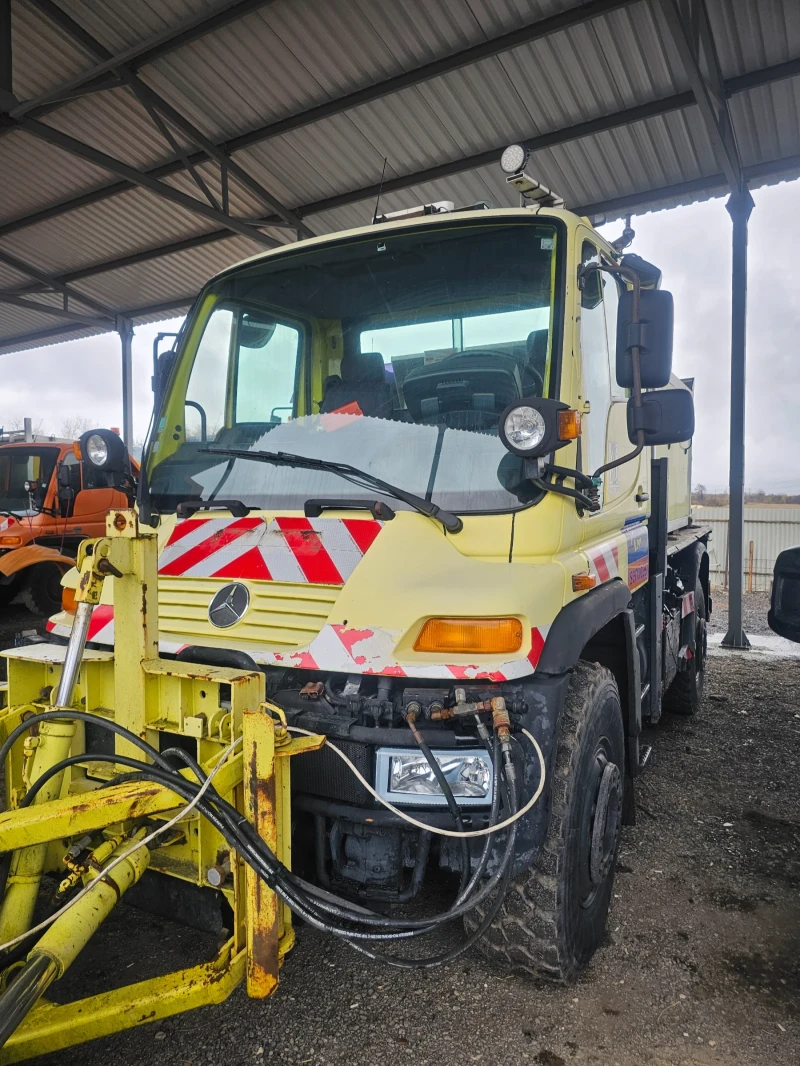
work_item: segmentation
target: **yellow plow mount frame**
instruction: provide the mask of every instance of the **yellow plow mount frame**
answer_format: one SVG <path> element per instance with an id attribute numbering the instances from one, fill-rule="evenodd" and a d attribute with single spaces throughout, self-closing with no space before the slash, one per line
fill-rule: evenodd
<path id="1" fill-rule="evenodd" d="M 282 862 L 290 867 L 290 756 L 321 747 L 324 737 L 289 738 L 278 709 L 265 700 L 265 679 L 261 672 L 193 665 L 157 657 L 157 540 L 152 529 L 140 528 L 134 511 L 109 512 L 106 537 L 82 546 L 78 601 L 99 602 L 98 582 L 111 573 L 115 581 L 115 654 L 86 650 L 80 663 L 70 706 L 118 723 L 159 749 L 170 746 L 176 735 L 196 740 L 198 762 L 208 773 L 234 738 L 242 735 L 242 744 L 215 775 L 214 788 L 243 813 Z M 290 911 L 230 848 L 216 829 L 193 812 L 179 826 L 183 836 L 151 851 L 149 868 L 205 887 L 208 870 L 227 857 L 231 872 L 221 889 L 233 911 L 232 936 L 210 962 L 59 1006 L 42 998 L 0 1050 L 0 1065 L 19 1061 L 198 1007 L 223 1001 L 244 978 L 250 997 L 268 997 L 277 987 L 280 961 L 294 942 Z M 6 810 L 0 814 L 0 852 L 13 852 L 12 865 L 20 856 L 43 855 L 38 871 L 65 873 L 61 860 L 72 841 L 115 827 L 169 819 L 185 804 L 166 786 L 144 781 L 101 787 L 116 774 L 114 753 L 145 759 L 140 749 L 117 735 L 107 762 L 67 767 L 57 788 L 44 789 L 31 806 L 18 807 L 30 783 L 63 757 L 71 741 L 60 736 L 48 758 L 39 740 L 15 744 L 6 766 Z M 29 715 L 55 709 L 47 700 L 58 690 L 67 650 L 48 644 L 7 651 L 8 680 L 0 708 L 0 743 Z M 31 899 L 22 899 L 0 911 L 0 922 L 23 932 L 30 928 Z M 71 754 L 84 753 L 98 728 L 78 721 L 71 744 Z M 39 879 L 33 878 L 30 890 L 35 897 Z M 69 910 L 57 921 L 68 924 Z"/>

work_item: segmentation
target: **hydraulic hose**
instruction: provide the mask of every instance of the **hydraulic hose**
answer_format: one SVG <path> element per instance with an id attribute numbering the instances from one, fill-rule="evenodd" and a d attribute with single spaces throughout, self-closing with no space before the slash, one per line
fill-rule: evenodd
<path id="1" fill-rule="evenodd" d="M 66 758 L 36 780 L 22 802 L 26 807 L 49 778 L 69 765 L 103 761 L 131 767 L 134 772 L 117 776 L 108 785 L 134 780 L 151 780 L 168 788 L 188 804 L 176 816 L 147 836 L 148 841 L 195 809 L 218 830 L 226 841 L 297 915 L 316 928 L 334 935 L 368 956 L 404 968 L 426 968 L 447 962 L 468 950 L 490 924 L 502 903 L 513 866 L 513 852 L 518 820 L 532 807 L 541 793 L 544 781 L 544 758 L 534 738 L 524 729 L 539 757 L 542 777 L 534 794 L 519 811 L 513 783 L 506 780 L 506 771 L 500 762 L 498 740 L 485 746 L 491 751 L 494 771 L 490 825 L 482 830 L 466 832 L 444 830 L 429 826 L 399 811 L 367 786 L 369 790 L 385 805 L 418 827 L 461 839 L 463 845 L 469 836 L 487 836 L 475 870 L 462 884 L 454 904 L 443 913 L 419 920 L 382 916 L 308 884 L 284 867 L 240 811 L 220 796 L 212 786 L 213 777 L 237 742 L 233 743 L 207 777 L 193 758 L 178 748 L 159 753 L 122 726 L 83 712 L 67 710 L 50 712 L 30 718 L 13 732 L 0 750 L 2 760 L 18 736 L 38 720 L 50 718 L 72 718 L 99 723 L 136 744 L 156 765 L 123 756 L 87 753 Z M 425 935 L 469 913 L 494 892 L 498 894 L 478 928 L 461 945 L 439 956 L 417 960 L 382 955 L 363 945 L 361 941 L 388 941 Z M 504 828 L 509 829 L 503 855 L 494 874 L 477 887 L 483 877 L 491 847 L 491 835 Z M 169 758 L 177 758 L 190 768 L 198 783 L 182 776 Z M 501 789 L 511 814 L 498 824 Z M 441 770 L 429 750 L 425 754 L 434 773 Z M 360 778 L 357 770 L 335 745 L 330 745 Z M 50 918 L 25 935 L 25 939 L 54 920 Z M 80 893 L 53 917 L 71 906 L 84 893 Z M 442 793 L 452 792 L 445 777 Z M 293 726 L 292 732 L 307 733 Z M 8 948 L 22 938 L 1 947 Z"/>
<path id="2" fill-rule="evenodd" d="M 424 756 L 437 781 L 444 796 L 454 822 L 456 829 L 460 834 L 464 834 L 464 826 L 460 809 L 456 802 L 450 785 L 438 761 L 433 755 L 431 749 L 416 726 L 416 716 L 409 714 L 406 720 L 412 735 L 417 745 Z M 469 879 L 471 862 L 468 840 L 462 835 L 460 839 L 461 857 L 461 873 L 459 893 L 463 892 Z"/>

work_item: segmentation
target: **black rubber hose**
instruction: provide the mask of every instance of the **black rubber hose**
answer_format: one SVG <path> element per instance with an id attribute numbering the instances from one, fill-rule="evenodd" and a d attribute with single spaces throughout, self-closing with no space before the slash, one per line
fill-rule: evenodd
<path id="1" fill-rule="evenodd" d="M 11 732 L 0 749 L 0 766 L 4 765 L 7 757 L 16 740 L 35 724 L 53 720 L 76 720 L 98 725 L 125 738 L 145 752 L 156 764 L 171 772 L 174 768 L 158 751 L 131 731 L 110 720 L 91 713 L 69 709 L 59 710 L 55 711 L 41 712 L 26 719 Z"/>
<path id="2" fill-rule="evenodd" d="M 513 868 L 512 856 L 517 828 L 516 822 L 510 827 L 503 865 L 503 876 L 497 891 L 497 896 L 483 920 L 476 930 L 459 945 L 442 954 L 424 959 L 407 959 L 396 956 L 387 956 L 370 950 L 351 942 L 353 949 L 375 960 L 397 968 L 412 970 L 428 969 L 451 962 L 469 950 L 484 934 L 494 920 L 501 907 L 505 897 Z M 512 798 L 512 814 L 517 811 L 516 798 L 513 794 L 513 789 L 509 788 Z"/>
<path id="3" fill-rule="evenodd" d="M 442 791 L 458 832 L 464 833 L 464 826 L 460 808 L 456 802 L 450 785 L 439 764 L 427 743 L 414 725 L 409 721 L 411 732 L 419 748 L 425 757 Z M 462 836 L 460 840 L 461 848 L 461 875 L 459 889 L 459 894 L 463 892 L 470 878 L 471 861 L 469 845 L 467 838 Z"/>
<path id="4" fill-rule="evenodd" d="M 341 900 L 341 917 L 348 921 L 391 926 L 397 931 L 390 933 L 358 933 L 330 925 L 316 910 L 315 903 L 327 910 L 326 901 L 319 898 L 313 902 L 298 895 L 299 884 L 292 883 L 292 876 L 258 836 L 249 822 L 210 787 L 197 809 L 217 828 L 232 847 L 239 852 L 299 915 L 318 927 L 346 939 L 396 939 L 427 933 L 444 921 L 450 921 L 471 909 L 491 890 L 498 877 L 507 870 L 516 826 L 512 829 L 501 868 L 467 906 L 457 906 L 444 914 L 420 921 L 384 919 L 376 914 L 374 923 L 359 907 L 359 913 L 349 912 L 347 901 Z M 137 768 L 137 772 L 115 778 L 111 784 L 134 779 L 150 779 L 169 788 L 184 799 L 192 800 L 201 787 L 180 776 L 172 765 L 161 769 L 125 756 L 115 756 L 114 761 Z M 50 776 L 77 762 L 112 761 L 106 754 L 86 753 L 71 757 L 52 767 L 36 781 L 22 803 L 27 805 Z M 179 749 L 181 758 L 202 778 L 202 772 L 190 756 Z M 437 965 L 433 960 L 419 960 L 424 965 Z M 61 712 L 49 712 L 50 717 L 66 716 Z M 119 733 L 135 736 L 119 726 Z M 76 717 L 83 717 L 84 712 L 69 712 Z M 496 788 L 492 807 L 496 810 Z M 162 752 L 158 762 L 165 762 Z M 149 748 L 143 741 L 139 746 Z M 23 726 L 29 727 L 30 719 Z"/>

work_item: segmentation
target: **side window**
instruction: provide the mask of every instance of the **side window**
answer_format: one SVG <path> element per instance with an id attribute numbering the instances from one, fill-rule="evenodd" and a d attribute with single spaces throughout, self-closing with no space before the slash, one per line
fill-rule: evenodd
<path id="1" fill-rule="evenodd" d="M 299 329 L 251 311 L 221 307 L 214 310 L 206 326 L 194 360 L 186 396 L 186 441 L 214 440 L 228 423 L 227 413 L 232 410 L 232 426 L 243 423 L 277 424 L 291 418 L 295 409 L 301 337 Z M 226 404 L 232 375 L 233 399 L 229 408 Z"/>
<path id="2" fill-rule="evenodd" d="M 616 345 L 617 323 L 619 303 L 619 288 L 615 276 L 603 272 L 602 276 L 603 286 L 603 302 L 604 306 L 609 368 L 611 393 L 613 400 L 626 400 L 626 390 L 617 384 L 616 375 Z"/>
<path id="3" fill-rule="evenodd" d="M 229 308 L 217 308 L 212 313 L 207 323 L 195 356 L 186 395 L 185 425 L 187 441 L 211 440 L 225 424 L 225 388 L 231 349 L 234 315 Z"/>
<path id="4" fill-rule="evenodd" d="M 289 420 L 294 412 L 300 342 L 300 330 L 282 323 L 258 321 L 252 313 L 243 312 L 239 326 L 235 389 L 234 422 L 278 423 Z"/>
<path id="5" fill-rule="evenodd" d="M 583 454 L 583 469 L 590 474 L 605 462 L 605 454 L 607 419 L 611 400 L 611 381 L 603 294 L 605 277 L 601 272 L 592 270 L 587 274 L 581 294 L 581 353 L 585 400 L 589 401 L 590 411 L 583 423 L 585 427 L 582 434 Z M 585 240 L 582 247 L 581 264 L 595 263 L 599 261 L 598 249 L 590 242 Z"/>

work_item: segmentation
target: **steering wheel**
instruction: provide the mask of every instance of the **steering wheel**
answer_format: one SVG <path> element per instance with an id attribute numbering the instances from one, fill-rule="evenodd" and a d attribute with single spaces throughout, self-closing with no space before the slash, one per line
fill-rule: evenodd
<path id="1" fill-rule="evenodd" d="M 544 396 L 545 386 L 543 377 L 536 367 L 531 364 L 526 364 L 521 369 L 521 376 L 523 383 L 523 389 L 527 392 L 526 378 L 529 374 L 533 375 L 538 383 L 539 393 L 540 396 Z"/>

